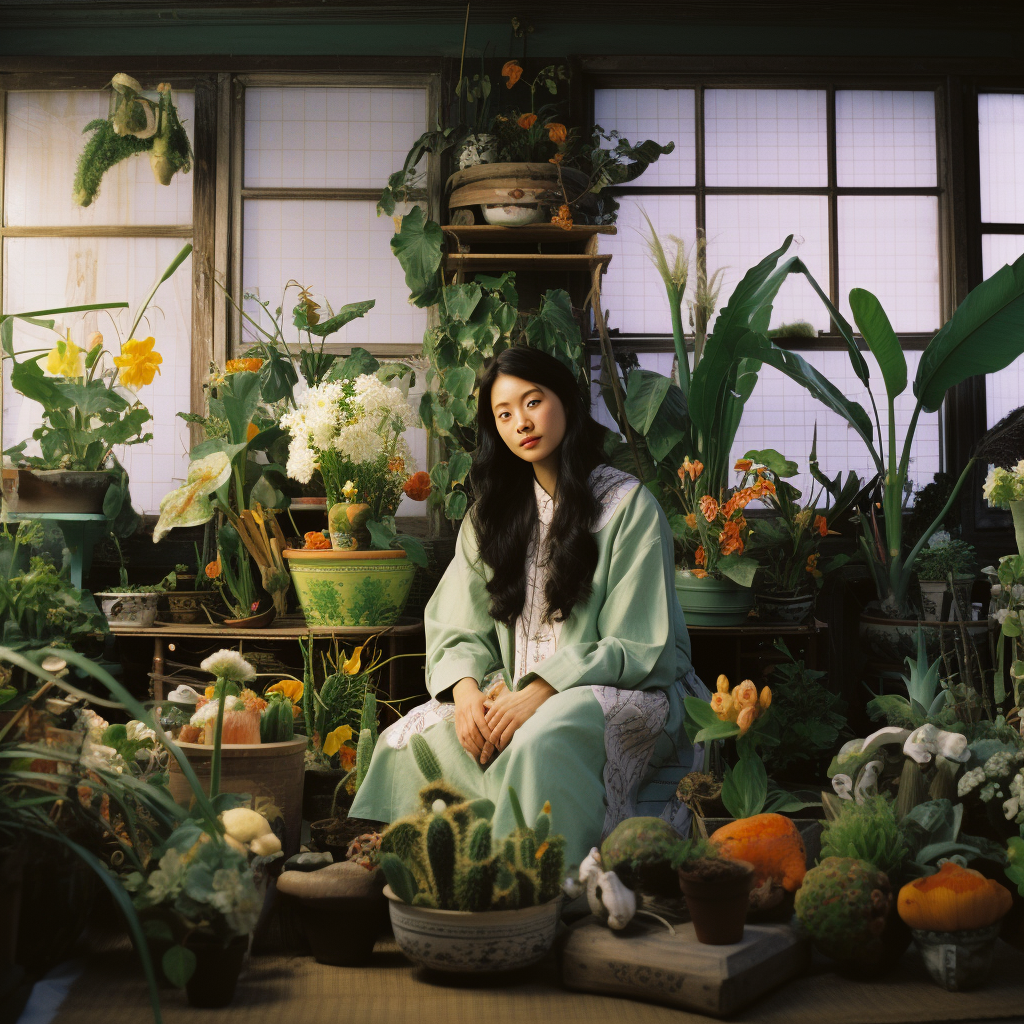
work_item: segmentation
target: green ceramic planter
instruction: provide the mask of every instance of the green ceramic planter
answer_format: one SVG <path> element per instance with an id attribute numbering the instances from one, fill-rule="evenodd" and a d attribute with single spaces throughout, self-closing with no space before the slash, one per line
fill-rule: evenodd
<path id="1" fill-rule="evenodd" d="M 404 609 L 417 568 L 403 551 L 361 551 L 288 549 L 283 552 L 307 623 L 311 626 L 385 626 L 394 624 Z"/>
<path id="2" fill-rule="evenodd" d="M 754 593 L 750 587 L 743 587 L 727 579 L 719 580 L 710 576 L 700 579 L 684 570 L 677 570 L 675 576 L 675 587 L 688 626 L 735 626 L 745 624 L 754 603 Z"/>

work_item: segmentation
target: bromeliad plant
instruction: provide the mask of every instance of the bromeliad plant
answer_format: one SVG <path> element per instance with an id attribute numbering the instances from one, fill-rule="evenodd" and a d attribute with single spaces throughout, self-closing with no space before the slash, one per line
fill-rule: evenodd
<path id="1" fill-rule="evenodd" d="M 114 446 L 147 443 L 153 435 L 142 431 L 152 416 L 136 394 L 139 389 L 152 383 L 162 361 L 152 337 L 141 340 L 134 336 L 157 289 L 170 277 L 193 250 L 190 243 L 181 250 L 141 303 L 118 355 L 106 350 L 100 332 L 92 332 L 82 348 L 72 339 L 70 330 L 59 333 L 53 349 L 14 351 L 14 323 L 19 320 L 54 331 L 55 321 L 47 318 L 64 313 L 128 308 L 128 302 L 90 304 L 8 315 L 0 319 L 0 339 L 4 360 L 11 360 L 10 381 L 15 391 L 43 407 L 43 424 L 33 432 L 32 439 L 39 443 L 40 455 L 27 454 L 28 439 L 4 451 L 4 455 L 31 468 L 94 471 L 110 467 Z"/>

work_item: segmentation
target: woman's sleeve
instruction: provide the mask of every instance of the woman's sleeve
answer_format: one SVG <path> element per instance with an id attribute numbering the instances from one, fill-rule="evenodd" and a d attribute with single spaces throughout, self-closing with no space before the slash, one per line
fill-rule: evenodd
<path id="1" fill-rule="evenodd" d="M 487 673 L 501 664 L 495 624 L 488 612 L 490 597 L 486 589 L 486 578 L 471 520 L 468 515 L 463 521 L 457 540 L 455 555 L 425 608 L 424 621 L 427 652 L 427 689 L 431 696 L 438 698 L 464 677 L 471 677 L 480 682 Z"/>
<path id="2" fill-rule="evenodd" d="M 563 646 L 521 679 L 520 688 L 538 675 L 558 691 L 585 685 L 602 685 L 628 689 L 637 688 L 654 673 L 649 687 L 668 688 L 675 677 L 676 651 L 673 616 L 668 598 L 675 599 L 673 550 L 667 524 L 663 525 L 653 498 L 641 487 L 633 497 L 634 502 L 614 538 L 607 589 L 596 623 L 600 640 Z"/>

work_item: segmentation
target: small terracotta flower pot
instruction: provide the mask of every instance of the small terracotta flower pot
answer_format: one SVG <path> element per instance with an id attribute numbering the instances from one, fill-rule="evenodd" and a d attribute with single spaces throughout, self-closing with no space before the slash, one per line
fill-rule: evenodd
<path id="1" fill-rule="evenodd" d="M 750 862 L 716 859 L 699 861 L 678 871 L 679 881 L 691 916 L 698 941 L 703 944 L 718 945 L 735 944 L 742 940 L 750 893 L 753 886 L 755 870 Z"/>

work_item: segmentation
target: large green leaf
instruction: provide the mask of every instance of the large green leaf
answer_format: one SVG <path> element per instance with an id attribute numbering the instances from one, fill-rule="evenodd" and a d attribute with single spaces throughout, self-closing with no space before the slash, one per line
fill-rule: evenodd
<path id="1" fill-rule="evenodd" d="M 565 290 L 549 290 L 542 295 L 538 310 L 528 321 L 525 330 L 528 344 L 555 357 L 578 376 L 580 369 L 579 363 L 582 356 L 582 340 L 578 324 L 573 316 L 571 300 Z"/>
<path id="2" fill-rule="evenodd" d="M 680 388 L 662 375 L 642 369 L 634 369 L 630 374 L 625 405 L 626 417 L 632 427 L 645 438 L 651 456 L 658 461 L 664 460 L 676 446 L 690 439 L 690 426 L 685 398 Z"/>
<path id="3" fill-rule="evenodd" d="M 972 376 L 989 373 L 1005 368 L 1024 351 L 1024 255 L 1011 266 L 1007 264 L 968 294 L 949 321 L 936 333 L 922 354 L 913 390 L 925 412 L 933 412 L 938 409 L 948 389 Z"/>
<path id="4" fill-rule="evenodd" d="M 743 457 L 750 460 L 756 464 L 761 465 L 781 477 L 793 477 L 799 472 L 797 463 L 790 461 L 775 449 L 764 449 L 747 451 Z"/>
<path id="5" fill-rule="evenodd" d="M 400 231 L 391 239 L 391 248 L 403 268 L 412 303 L 420 307 L 429 306 L 436 302 L 439 293 L 437 272 L 441 262 L 443 237 L 440 225 L 426 219 L 421 207 L 415 207 L 402 218 Z"/>
<path id="6" fill-rule="evenodd" d="M 642 435 L 646 435 L 652 424 L 671 384 L 671 379 L 652 371 L 641 368 L 635 368 L 630 372 L 627 383 L 627 392 L 624 405 L 626 417 L 631 427 Z"/>
<path id="7" fill-rule="evenodd" d="M 850 303 L 855 321 L 868 347 L 878 362 L 888 396 L 892 400 L 907 388 L 907 362 L 899 340 L 883 308 L 875 295 L 865 289 L 853 288 L 850 293 Z"/>
<path id="8" fill-rule="evenodd" d="M 750 587 L 753 583 L 754 578 L 758 568 L 758 563 L 755 559 L 747 558 L 737 554 L 730 554 L 719 559 L 716 564 L 719 571 L 725 576 L 741 586 Z"/>
<path id="9" fill-rule="evenodd" d="M 468 322 L 472 316 L 483 295 L 482 286 L 473 282 L 456 284 L 445 287 L 442 292 L 441 308 L 446 316 L 451 319 L 463 323 Z"/>
<path id="10" fill-rule="evenodd" d="M 36 361 L 28 360 L 24 362 L 14 361 L 11 371 L 11 385 L 14 390 L 31 400 L 38 402 L 48 409 L 70 409 L 74 402 L 58 390 L 56 379 L 45 375 Z"/>
<path id="11" fill-rule="evenodd" d="M 221 397 L 225 415 L 231 430 L 231 440 L 236 444 L 244 444 L 247 440 L 249 426 L 261 401 L 260 381 L 257 372 L 241 371 L 228 375 L 221 389 Z"/>
<path id="12" fill-rule="evenodd" d="M 310 334 L 319 337 L 325 337 L 336 332 L 354 319 L 363 317 L 367 312 L 375 306 L 375 299 L 370 299 L 343 306 L 341 310 L 327 320 L 307 328 Z"/>
<path id="13" fill-rule="evenodd" d="M 470 369 L 466 367 L 454 367 L 445 374 L 444 387 L 453 397 L 464 400 L 468 398 L 472 393 L 476 384 L 476 374 Z"/>
<path id="14" fill-rule="evenodd" d="M 721 798 L 730 814 L 737 818 L 751 817 L 761 812 L 767 796 L 768 786 L 767 774 L 761 758 L 757 756 L 740 757 L 734 767 L 725 769 Z"/>
<path id="15" fill-rule="evenodd" d="M 76 406 L 85 417 L 107 411 L 120 411 L 128 407 L 128 401 L 106 386 L 102 380 L 94 380 L 85 384 L 75 383 L 60 383 L 56 385 L 57 390 Z"/>

